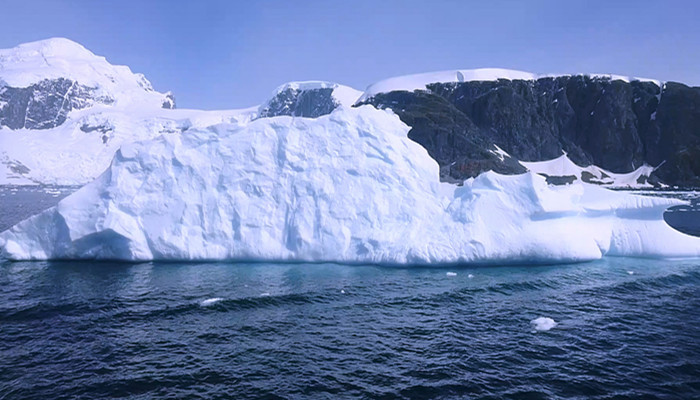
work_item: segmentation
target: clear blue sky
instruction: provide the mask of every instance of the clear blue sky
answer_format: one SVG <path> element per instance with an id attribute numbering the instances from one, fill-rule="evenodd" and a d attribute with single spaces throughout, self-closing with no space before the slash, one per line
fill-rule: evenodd
<path id="1" fill-rule="evenodd" d="M 1 0 L 2 18 L 0 25 L 0 48 L 13 47 L 20 43 L 52 37 L 65 37 L 80 43 L 112 63 L 129 65 L 133 71 L 144 73 L 158 91 L 174 91 L 179 107 L 211 109 L 248 107 L 264 101 L 278 85 L 291 80 L 331 80 L 361 89 L 380 79 L 405 74 L 459 68 L 500 67 L 540 73 L 612 73 L 678 81 L 700 86 L 700 1 L 566 1 L 562 0 L 508 1 L 489 0 L 473 1 L 249 1 L 119 1 Z"/>

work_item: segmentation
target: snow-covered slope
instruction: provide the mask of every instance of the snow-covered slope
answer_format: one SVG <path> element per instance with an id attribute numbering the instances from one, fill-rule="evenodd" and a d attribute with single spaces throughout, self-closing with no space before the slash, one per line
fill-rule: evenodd
<path id="1" fill-rule="evenodd" d="M 36 184 L 81 185 L 91 181 L 107 168 L 116 151 L 122 144 L 151 138 L 164 134 L 178 134 L 192 127 L 204 127 L 219 123 L 245 123 L 256 115 L 258 107 L 242 110 L 208 111 L 190 110 L 172 110 L 175 101 L 171 94 L 155 92 L 143 75 L 132 73 L 128 67 L 111 65 L 106 59 L 95 55 L 80 45 L 67 39 L 55 38 L 21 45 L 12 49 L 0 50 L 0 184 L 31 185 Z"/>
<path id="2" fill-rule="evenodd" d="M 654 187 L 647 180 L 655 168 L 648 165 L 644 165 L 629 173 L 624 174 L 614 173 L 593 165 L 585 167 L 579 166 L 569 159 L 565 152 L 561 157 L 550 160 L 531 162 L 520 161 L 521 164 L 531 171 L 547 177 L 559 177 L 563 178 L 572 177 L 580 181 L 597 184 L 608 187 L 621 188 L 643 188 Z"/>
<path id="3" fill-rule="evenodd" d="M 360 102 L 364 101 L 380 93 L 385 93 L 393 91 L 406 91 L 425 90 L 427 85 L 433 83 L 468 82 L 473 81 L 493 81 L 501 79 L 510 80 L 534 80 L 547 77 L 570 76 L 566 74 L 536 74 L 522 71 L 498 68 L 481 68 L 479 69 L 465 69 L 441 71 L 407 75 L 394 77 L 383 80 L 370 85 L 358 100 Z M 648 81 L 655 82 L 660 88 L 661 84 L 659 81 L 649 79 L 610 74 L 584 74 L 593 77 L 608 78 L 612 80 L 621 80 L 626 82 L 635 81 Z"/>
<path id="4" fill-rule="evenodd" d="M 610 255 L 658 257 L 700 256 L 700 239 L 678 233 L 663 222 L 663 209 L 681 203 L 677 200 L 634 196 L 579 183 L 555 188 L 534 172 L 509 177 L 487 172 L 459 187 L 438 182 L 438 166 L 422 147 L 407 138 L 408 127 L 393 113 L 364 106 L 357 108 L 339 108 L 332 113 L 315 119 L 283 117 L 257 119 L 246 126 L 223 124 L 123 146 L 103 175 L 54 207 L 0 234 L 3 255 L 12 259 L 101 258 L 128 260 L 285 260 L 397 263 L 450 263 L 454 262 L 497 263 L 583 261 Z"/>

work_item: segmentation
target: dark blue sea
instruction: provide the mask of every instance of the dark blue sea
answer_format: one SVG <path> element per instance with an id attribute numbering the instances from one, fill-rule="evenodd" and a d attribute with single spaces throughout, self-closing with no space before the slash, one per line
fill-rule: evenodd
<path id="1" fill-rule="evenodd" d="M 144 263 L 128 264 L 97 262 L 0 262 L 0 399 L 256 399 L 313 398 L 426 399 L 430 398 L 521 399 L 700 399 L 700 260 L 686 261 L 608 258 L 596 262 L 550 266 L 415 268 L 321 264 Z M 0 200 L 0 225 L 20 217 L 11 201 Z M 557 322 L 550 330 L 537 331 L 531 321 L 542 316 Z M 47 197 L 55 195 L 19 189 L 7 196 Z M 685 208 L 683 222 L 695 213 Z"/>

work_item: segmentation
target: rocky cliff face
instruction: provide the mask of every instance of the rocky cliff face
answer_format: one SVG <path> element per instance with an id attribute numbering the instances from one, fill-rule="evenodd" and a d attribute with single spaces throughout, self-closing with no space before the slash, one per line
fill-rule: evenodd
<path id="1" fill-rule="evenodd" d="M 339 105 L 332 96 L 334 88 L 318 88 L 303 90 L 292 87 L 287 87 L 275 95 L 266 105 L 261 108 L 259 117 L 290 116 L 294 116 L 314 118 L 328 114 L 334 110 Z"/>
<path id="2" fill-rule="evenodd" d="M 332 82 L 316 81 L 308 81 L 304 82 L 291 82 L 277 88 L 270 99 L 258 109 L 258 118 L 281 116 L 289 116 L 315 118 L 328 114 L 341 105 L 349 107 L 353 105 L 363 92 Z"/>
<path id="3" fill-rule="evenodd" d="M 462 180 L 490 169 L 503 173 L 517 173 L 522 171 L 511 159 L 493 151 L 494 143 L 517 160 L 535 161 L 555 158 L 565 152 L 579 165 L 595 165 L 616 173 L 630 172 L 646 163 L 658 167 L 651 178 L 671 185 L 700 186 L 700 88 L 693 88 L 677 83 L 668 83 L 660 87 L 653 82 L 630 81 L 580 75 L 542 78 L 533 80 L 506 80 L 436 83 L 426 85 L 426 90 L 379 93 L 362 102 L 381 108 L 390 108 L 406 123 L 413 128 L 408 135 L 424 146 L 442 167 L 444 179 Z"/>
<path id="4" fill-rule="evenodd" d="M 60 79 L 44 80 L 24 88 L 18 88 L 7 86 L 0 86 L 0 126 L 5 126 L 11 129 L 48 129 L 61 125 L 66 119 L 69 112 L 75 109 L 82 109 L 99 103 L 104 104 L 110 104 L 114 101 L 111 97 L 95 95 L 95 88 L 86 87 L 68 79 L 58 78 Z"/>

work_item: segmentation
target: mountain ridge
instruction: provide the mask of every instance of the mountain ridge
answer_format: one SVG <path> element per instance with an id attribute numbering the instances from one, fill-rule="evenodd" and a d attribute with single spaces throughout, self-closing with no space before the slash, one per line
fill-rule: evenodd
<path id="1" fill-rule="evenodd" d="M 284 116 L 317 118 L 338 108 L 368 104 L 395 112 L 410 128 L 409 137 L 423 146 L 440 165 L 442 180 L 458 183 L 489 170 L 507 174 L 517 174 L 533 168 L 548 176 L 543 166 L 564 154 L 578 167 L 576 175 L 551 176 L 551 182 L 565 183 L 575 180 L 614 185 L 618 176 L 636 176 L 634 186 L 671 185 L 700 186 L 700 89 L 677 83 L 607 74 L 557 75 L 493 68 L 451 70 L 393 77 L 369 85 L 364 92 L 337 83 L 322 81 L 290 82 L 280 86 L 266 102 L 250 109 L 214 111 L 183 110 L 174 114 L 161 109 L 175 108 L 175 100 L 171 93 L 156 93 L 146 78 L 124 66 L 114 66 L 77 43 L 63 38 L 51 38 L 0 51 L 0 164 L 5 165 L 6 183 L 11 175 L 18 182 L 40 170 L 30 181 L 36 183 L 78 182 L 70 179 L 45 179 L 52 174 L 30 149 L 41 145 L 42 139 L 31 132 L 56 129 L 53 133 L 71 140 L 71 146 L 80 148 L 82 135 L 92 144 L 82 149 L 64 149 L 65 154 L 53 157 L 65 165 L 68 154 L 82 164 L 87 152 L 104 152 L 99 161 L 79 176 L 96 177 L 121 142 L 180 132 L 208 121 L 245 123 L 257 118 Z M 64 139 L 45 141 L 45 146 L 52 146 Z M 630 178 L 619 178 L 630 184 Z"/>

